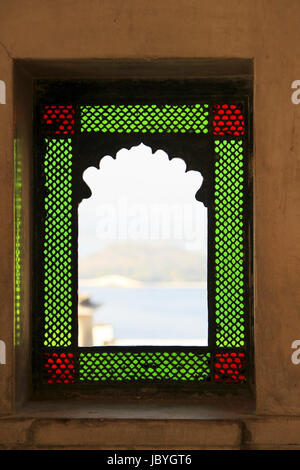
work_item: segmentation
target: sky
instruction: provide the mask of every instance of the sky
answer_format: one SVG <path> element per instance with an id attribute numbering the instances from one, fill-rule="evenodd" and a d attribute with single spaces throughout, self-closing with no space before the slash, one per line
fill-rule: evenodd
<path id="1" fill-rule="evenodd" d="M 130 149 L 120 149 L 115 159 L 110 156 L 106 156 L 101 159 L 100 168 L 90 167 L 83 174 L 83 179 L 91 189 L 92 197 L 83 200 L 79 206 L 79 258 L 98 252 L 108 244 L 127 241 L 154 240 L 177 244 L 191 250 L 199 250 L 205 253 L 207 242 L 207 210 L 202 203 L 195 200 L 195 194 L 201 186 L 203 179 L 201 173 L 194 171 L 186 171 L 186 165 L 182 159 L 174 158 L 170 160 L 166 152 L 159 150 L 153 153 L 150 147 L 141 144 Z"/>

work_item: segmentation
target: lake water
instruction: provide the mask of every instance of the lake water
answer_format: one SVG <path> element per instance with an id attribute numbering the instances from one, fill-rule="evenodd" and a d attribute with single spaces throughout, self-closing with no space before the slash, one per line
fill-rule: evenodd
<path id="1" fill-rule="evenodd" d="M 149 345 L 152 339 L 154 344 L 185 344 L 206 345 L 208 328 L 207 307 L 207 292 L 205 288 L 180 288 L 152 287 L 142 288 L 94 287 L 85 287 L 81 290 L 90 295 L 93 302 L 101 304 L 94 312 L 94 323 L 108 323 L 113 326 L 115 338 L 123 343 L 131 344 L 131 341 L 144 339 Z"/>

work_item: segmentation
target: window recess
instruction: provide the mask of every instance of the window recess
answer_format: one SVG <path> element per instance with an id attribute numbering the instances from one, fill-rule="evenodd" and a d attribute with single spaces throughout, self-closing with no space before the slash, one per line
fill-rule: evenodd
<path id="1" fill-rule="evenodd" d="M 34 216 L 33 303 L 34 332 L 33 345 L 34 380 L 36 388 L 85 389 L 126 383 L 171 386 L 227 388 L 248 385 L 251 374 L 250 300 L 251 282 L 251 194 L 250 161 L 251 139 L 251 90 L 247 81 L 215 80 L 200 80 L 170 81 L 125 80 L 119 81 L 38 81 L 35 96 Z M 208 217 L 207 268 L 208 346 L 114 346 L 78 347 L 78 207 L 82 199 L 89 197 L 91 193 L 82 176 L 85 170 L 91 166 L 98 168 L 102 157 L 108 155 L 115 156 L 120 149 L 133 147 L 142 143 L 151 148 L 153 153 L 162 148 L 171 158 L 178 157 L 185 161 L 188 170 L 200 171 L 204 181 L 195 197 L 206 206 Z"/>

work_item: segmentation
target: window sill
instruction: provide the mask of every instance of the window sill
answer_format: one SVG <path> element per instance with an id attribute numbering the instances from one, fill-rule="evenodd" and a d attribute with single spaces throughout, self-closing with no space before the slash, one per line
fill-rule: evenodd
<path id="1" fill-rule="evenodd" d="M 161 449 L 240 448 L 244 431 L 243 421 L 254 417 L 254 403 L 249 397 L 225 396 L 203 396 L 182 400 L 129 400 L 120 402 L 88 400 L 84 402 L 77 400 L 51 401 L 41 401 L 29 402 L 13 415 L 0 417 L 0 448 L 19 448 L 34 449 L 43 448 L 54 449 L 59 448 L 94 449 Z"/>
<path id="2" fill-rule="evenodd" d="M 154 450 L 177 449 L 182 450 L 207 449 L 300 449 L 300 416 L 265 416 L 256 414 L 254 404 L 250 397 L 239 397 L 227 394 L 226 396 L 199 396 L 183 402 L 177 401 L 131 400 L 115 402 L 89 400 L 85 402 L 74 400 L 29 402 L 14 414 L 0 417 L 0 449 L 51 449 Z"/>
<path id="3" fill-rule="evenodd" d="M 44 418 L 83 419 L 95 418 L 96 419 L 118 419 L 167 420 L 180 419 L 193 420 L 197 419 L 201 420 L 206 419 L 237 419 L 254 414 L 255 406 L 254 401 L 247 392 L 242 395 L 236 396 L 232 394 L 216 396 L 211 394 L 190 396 L 188 399 L 186 397 L 178 398 L 173 400 L 169 398 L 136 398 L 120 400 L 104 398 L 100 400 L 93 398 L 83 401 L 79 399 L 75 400 L 51 400 L 31 401 L 18 410 L 18 417 Z"/>

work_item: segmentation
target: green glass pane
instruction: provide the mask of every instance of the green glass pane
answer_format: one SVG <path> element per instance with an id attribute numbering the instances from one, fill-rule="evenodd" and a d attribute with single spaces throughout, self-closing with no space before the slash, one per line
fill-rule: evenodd
<path id="1" fill-rule="evenodd" d="M 160 352 L 156 351 L 152 352 L 117 352 L 86 352 L 80 353 L 79 359 L 80 373 L 80 382 L 120 381 L 151 380 L 195 381 L 203 381 L 208 379 L 210 374 L 210 353 L 197 354 L 190 352 Z"/>
<path id="2" fill-rule="evenodd" d="M 15 176 L 14 199 L 14 234 L 15 238 L 14 242 L 15 246 L 15 263 L 14 272 L 15 280 L 14 303 L 14 343 L 17 347 L 20 343 L 21 327 L 21 271 L 22 273 L 21 264 L 22 231 L 22 175 L 21 158 L 18 149 L 18 140 L 14 139 L 14 164 Z"/>
<path id="3" fill-rule="evenodd" d="M 215 217 L 216 221 L 215 238 L 216 299 L 216 346 L 221 347 L 243 347 L 245 343 L 244 266 L 243 209 L 244 174 L 243 163 L 243 140 L 215 140 L 216 161 L 215 166 Z"/>
<path id="4" fill-rule="evenodd" d="M 44 223 L 45 234 L 43 247 L 44 251 L 44 306 L 45 322 L 44 345 L 51 347 L 71 346 L 72 312 L 72 284 L 71 267 L 72 245 L 72 208 L 70 195 L 72 194 L 72 152 L 71 139 L 46 139 L 47 149 L 44 160 L 45 185 L 48 191 L 45 200 L 46 217 Z"/>
<path id="5" fill-rule="evenodd" d="M 204 134 L 208 133 L 208 122 L 209 106 L 206 104 L 195 104 L 193 105 L 112 105 L 81 106 L 81 132 L 124 133 L 183 133 Z"/>

